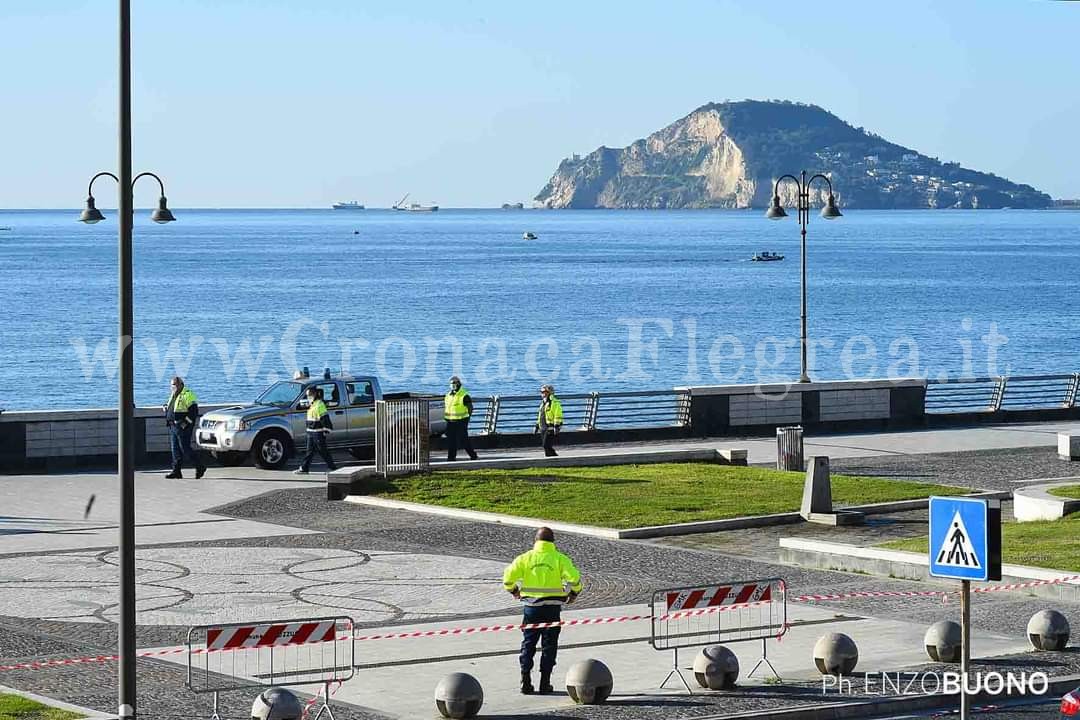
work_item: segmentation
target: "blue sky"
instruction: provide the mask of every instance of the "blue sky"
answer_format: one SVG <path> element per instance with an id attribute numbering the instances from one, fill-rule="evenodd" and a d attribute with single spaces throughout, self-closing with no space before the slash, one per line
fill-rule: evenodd
<path id="1" fill-rule="evenodd" d="M 170 200 L 176 207 L 319 207 L 344 198 L 384 207 L 410 191 L 414 200 L 452 206 L 490 206 L 509 201 L 529 201 L 568 154 L 630 143 L 712 100 L 781 98 L 818 104 L 850 122 L 922 152 L 1033 185 L 1057 197 L 1080 197 L 1080 3 L 971 0 L 880 2 L 562 2 L 369 2 L 365 0 L 134 0 L 135 168 L 155 170 L 165 177 Z M 0 100 L 0 208 L 79 206 L 90 174 L 116 165 L 116 4 L 113 0 L 0 0 L 0 67 L 5 68 Z M 154 201 L 150 186 L 138 190 L 138 205 Z M 116 202 L 103 191 L 102 205 Z"/>

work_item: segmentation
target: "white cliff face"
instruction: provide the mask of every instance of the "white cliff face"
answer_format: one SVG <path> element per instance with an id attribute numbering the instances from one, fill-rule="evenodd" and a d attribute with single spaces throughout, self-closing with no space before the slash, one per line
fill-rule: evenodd
<path id="1" fill-rule="evenodd" d="M 746 177 L 746 166 L 741 149 L 726 132 L 719 113 L 711 109 L 703 109 L 621 150 L 615 151 L 615 167 L 604 173 L 603 163 L 594 153 L 578 161 L 566 161 L 537 198 L 544 206 L 554 208 L 581 207 L 587 199 L 589 207 L 648 207 L 693 206 L 748 207 L 754 201 L 757 184 L 754 179 Z M 687 188 L 672 188 L 668 194 L 642 192 L 643 185 L 670 174 L 673 165 L 678 166 Z M 597 183 L 596 195 L 586 199 L 584 189 Z"/>

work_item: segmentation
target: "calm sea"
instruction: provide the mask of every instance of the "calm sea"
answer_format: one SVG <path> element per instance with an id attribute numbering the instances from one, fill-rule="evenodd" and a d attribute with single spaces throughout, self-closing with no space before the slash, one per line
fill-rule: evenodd
<path id="1" fill-rule="evenodd" d="M 176 210 L 178 222 L 158 227 L 141 211 L 135 226 L 136 397 L 139 404 L 159 404 L 178 370 L 205 402 L 242 400 L 300 366 L 378 372 L 393 389 L 441 390 L 456 369 L 475 393 L 533 393 L 540 380 L 551 380 L 562 392 L 668 387 L 797 377 L 799 364 L 799 234 L 793 219 L 770 223 L 758 211 L 441 211 L 431 214 L 378 211 L 250 211 Z M 810 333 L 820 345 L 810 367 L 814 378 L 1080 372 L 1080 213 L 1060 211 L 851 211 L 835 222 L 812 217 L 808 241 Z M 116 403 L 116 221 L 79 225 L 76 211 L 0 211 L 0 258 L 0 409 L 109 407 Z M 750 255 L 763 249 L 787 255 L 783 263 L 750 262 Z"/>

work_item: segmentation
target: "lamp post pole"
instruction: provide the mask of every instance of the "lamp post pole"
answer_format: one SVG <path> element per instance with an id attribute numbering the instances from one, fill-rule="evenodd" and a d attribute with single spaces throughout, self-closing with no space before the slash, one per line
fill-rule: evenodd
<path id="1" fill-rule="evenodd" d="M 118 676 L 118 720 L 136 717 L 136 675 L 135 652 L 136 616 L 134 446 L 133 332 L 133 282 L 132 237 L 133 214 L 131 103 L 131 0 L 119 0 L 119 118 L 118 122 L 119 160 L 118 174 L 119 198 L 119 338 L 120 346 L 118 432 L 118 473 L 121 486 L 118 560 L 120 568 L 118 642 L 119 657 Z"/>
<path id="2" fill-rule="evenodd" d="M 822 179 L 827 183 L 829 192 L 826 206 L 822 209 L 821 216 L 826 219 L 833 219 L 843 216 L 836 205 L 830 178 L 820 173 L 807 178 L 807 173 L 804 169 L 798 177 L 787 173 L 775 181 L 772 204 L 766 214 L 767 218 L 777 220 L 787 216 L 780 202 L 779 195 L 779 184 L 787 178 L 796 183 L 798 191 L 796 200 L 801 239 L 801 291 L 800 314 L 801 368 L 799 383 L 809 383 L 808 366 L 807 294 L 807 252 L 806 239 L 810 208 L 810 186 L 817 179 Z"/>
<path id="3" fill-rule="evenodd" d="M 118 337 L 120 358 L 117 426 L 118 432 L 117 464 L 120 487 L 120 508 L 118 554 L 119 577 L 118 626 L 118 719 L 125 720 L 136 717 L 136 585 L 135 562 L 134 409 L 133 334 L 133 185 L 141 177 L 150 176 L 157 180 L 161 191 L 158 207 L 150 216 L 155 222 L 164 223 L 176 220 L 167 206 L 162 180 L 156 175 L 146 172 L 132 178 L 130 0 L 119 0 L 119 67 L 118 174 L 100 172 L 90 180 L 86 205 L 79 220 L 90 225 L 105 219 L 96 206 L 92 191 L 94 181 L 105 175 L 117 181 L 119 192 L 118 288 L 119 312 Z"/>

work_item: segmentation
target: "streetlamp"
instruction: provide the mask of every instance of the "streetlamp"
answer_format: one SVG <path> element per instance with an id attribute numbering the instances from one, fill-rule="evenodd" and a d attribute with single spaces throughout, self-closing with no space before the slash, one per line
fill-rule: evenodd
<path id="1" fill-rule="evenodd" d="M 117 465 L 121 488 L 118 557 L 120 567 L 118 641 L 118 719 L 125 720 L 136 717 L 135 613 L 136 607 L 134 449 L 133 328 L 132 226 L 133 222 L 133 184 L 141 177 L 149 175 L 157 179 L 161 190 L 158 209 L 151 215 L 154 222 L 165 223 L 175 220 L 166 203 L 163 184 L 155 174 L 143 173 L 132 179 L 131 147 L 132 142 L 131 107 L 131 0 L 119 0 L 119 37 L 118 176 L 108 172 L 96 174 L 90 181 L 86 206 L 79 220 L 89 224 L 100 222 L 105 217 L 96 207 L 92 193 L 93 181 L 105 174 L 117 181 L 119 188 L 119 342 L 120 348 Z"/>
<path id="2" fill-rule="evenodd" d="M 766 217 L 773 220 L 778 220 L 788 216 L 780 203 L 779 186 L 783 180 L 789 179 L 798 185 L 797 205 L 798 215 L 801 228 L 801 370 L 799 383 L 811 382 L 807 370 L 807 277 L 806 228 L 809 221 L 810 205 L 810 185 L 819 178 L 827 183 L 829 191 L 827 202 L 820 214 L 824 219 L 835 219 L 843 216 L 836 204 L 830 179 L 819 172 L 808 179 L 805 169 L 798 178 L 790 174 L 786 174 L 777 179 L 774 186 L 774 193 L 771 206 L 767 209 Z"/>

